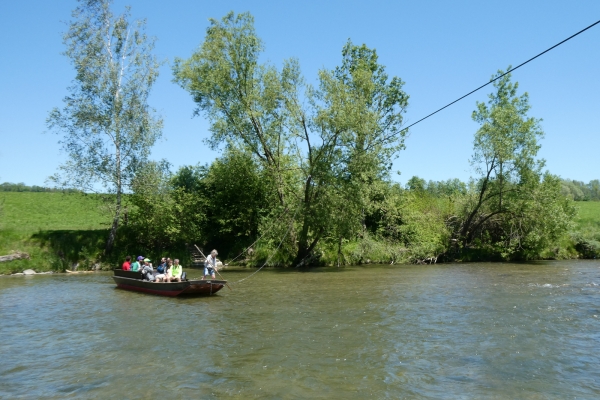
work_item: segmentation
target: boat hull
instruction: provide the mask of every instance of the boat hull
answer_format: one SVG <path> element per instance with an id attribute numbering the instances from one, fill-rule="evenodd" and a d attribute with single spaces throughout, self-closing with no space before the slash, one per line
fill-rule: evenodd
<path id="1" fill-rule="evenodd" d="M 142 280 L 139 272 L 115 270 L 113 278 L 118 288 L 127 290 L 172 297 L 179 296 L 209 296 L 218 292 L 227 282 L 223 280 L 187 280 L 180 282 L 160 282 L 156 283 Z"/>

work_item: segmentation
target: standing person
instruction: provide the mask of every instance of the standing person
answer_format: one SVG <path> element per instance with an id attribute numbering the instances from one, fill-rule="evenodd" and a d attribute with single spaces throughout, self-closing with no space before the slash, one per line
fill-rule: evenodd
<path id="1" fill-rule="evenodd" d="M 126 256 L 125 262 L 122 265 L 122 269 L 123 271 L 127 271 L 131 270 L 131 256 Z"/>
<path id="2" fill-rule="evenodd" d="M 179 263 L 179 259 L 174 259 L 173 264 L 169 269 L 168 272 L 166 280 L 168 282 L 181 282 L 182 268 L 182 267 Z"/>
<path id="3" fill-rule="evenodd" d="M 216 257 L 218 253 L 216 249 L 213 249 L 208 257 L 206 258 L 205 262 L 204 275 L 202 279 L 204 280 L 208 274 L 209 275 L 214 279 L 215 279 L 215 272 L 217 260 Z"/>
<path id="4" fill-rule="evenodd" d="M 138 256 L 136 261 L 135 262 L 131 264 L 131 271 L 137 272 L 141 269 L 141 263 L 139 262 L 145 258 L 142 256 Z"/>

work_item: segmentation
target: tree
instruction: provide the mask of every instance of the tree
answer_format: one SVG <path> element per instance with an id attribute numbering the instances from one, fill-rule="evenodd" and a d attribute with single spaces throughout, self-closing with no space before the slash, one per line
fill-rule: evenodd
<path id="1" fill-rule="evenodd" d="M 517 95 L 518 83 L 511 83 L 511 75 L 507 74 L 494 83 L 496 92 L 489 95 L 488 103 L 478 102 L 472 118 L 481 125 L 475 135 L 473 156 L 471 162 L 479 177 L 471 183 L 471 189 L 464 204 L 464 216 L 457 230 L 458 237 L 464 246 L 470 246 L 476 241 L 480 244 L 490 245 L 505 258 L 520 254 L 525 257 L 533 251 L 539 249 L 539 243 L 548 243 L 548 238 L 557 238 L 556 232 L 563 232 L 566 226 L 565 221 L 572 217 L 569 204 L 563 203 L 564 197 L 560 193 L 560 182 L 550 175 L 541 175 L 544 161 L 536 158 L 539 148 L 538 139 L 544 136 L 538 120 L 527 115 L 530 109 L 528 94 Z M 549 216 L 542 211 L 550 209 L 561 215 Z M 552 220 L 557 222 L 552 226 Z"/>
<path id="2" fill-rule="evenodd" d="M 419 191 L 424 191 L 426 186 L 427 185 L 425 180 L 416 176 L 412 176 L 414 177 L 410 178 L 406 185 L 406 188 L 410 190 Z"/>
<path id="3" fill-rule="evenodd" d="M 182 167 L 171 180 L 173 190 L 171 195 L 177 205 L 176 212 L 177 218 L 181 223 L 182 238 L 189 243 L 196 243 L 209 246 L 219 246 L 220 253 L 224 256 L 232 251 L 238 252 L 255 240 L 258 235 L 260 216 L 268 212 L 269 204 L 266 196 L 273 192 L 262 178 L 261 170 L 254 159 L 248 154 L 230 148 L 223 156 L 217 159 L 208 167 Z"/>
<path id="4" fill-rule="evenodd" d="M 114 195 L 114 211 L 112 226 L 106 245 L 107 253 L 112 249 L 121 214 L 122 194 L 129 189 L 138 169 L 148 155 L 151 147 L 161 135 L 162 121 L 148 105 L 148 95 L 158 75 L 159 63 L 153 53 L 155 39 L 148 37 L 145 32 L 145 21 L 130 22 L 131 16 L 128 8 L 123 14 L 116 16 L 110 11 L 111 0 L 80 0 L 79 6 L 73 11 L 73 18 L 63 39 L 67 49 L 64 54 L 69 57 L 76 71 L 76 76 L 68 89 L 70 93 L 64 100 L 65 106 L 61 109 L 55 108 L 50 112 L 47 122 L 49 129 L 63 136 L 60 142 L 69 159 L 52 179 L 61 186 L 77 188 L 86 191 L 95 191 L 100 187 Z"/>
<path id="5" fill-rule="evenodd" d="M 168 162 L 148 162 L 138 169 L 134 178 L 131 183 L 132 193 L 130 197 L 130 202 L 133 206 L 131 211 L 129 227 L 135 238 L 135 243 L 139 250 L 144 249 L 148 252 L 156 253 L 172 247 L 180 241 L 183 232 L 191 228 L 183 226 L 178 212 L 179 207 L 174 198 L 170 184 L 170 174 Z"/>
<path id="6" fill-rule="evenodd" d="M 294 264 L 300 264 L 307 258 L 324 235 L 336 231 L 336 235 L 350 235 L 363 225 L 371 183 L 385 176 L 395 155 L 403 146 L 402 114 L 408 104 L 408 96 L 402 90 L 403 82 L 398 78 L 389 79 L 374 50 L 347 42 L 342 53 L 342 65 L 332 71 L 320 70 L 318 89 L 304 83 L 297 60 L 286 60 L 280 72 L 271 65 L 258 63 L 263 46 L 254 29 L 252 16 L 247 13 L 236 15 L 229 13 L 220 21 L 212 20 L 200 49 L 187 60 L 176 59 L 174 70 L 175 80 L 192 95 L 198 107 L 196 112 L 202 112 L 212 121 L 210 142 L 215 148 L 221 144 L 247 149 L 261 166 L 274 189 L 280 211 L 301 209 L 297 221 L 284 219 L 291 232 L 291 241 L 296 248 Z M 345 218 L 338 218 L 341 211 Z"/>

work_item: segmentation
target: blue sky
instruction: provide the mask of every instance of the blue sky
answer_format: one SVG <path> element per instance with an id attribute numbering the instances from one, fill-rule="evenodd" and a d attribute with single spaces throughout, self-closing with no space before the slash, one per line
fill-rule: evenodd
<path id="1" fill-rule="evenodd" d="M 147 31 L 158 38 L 156 54 L 169 62 L 163 67 L 150 101 L 164 119 L 163 139 L 154 146 L 153 157 L 168 159 L 175 167 L 210 162 L 220 154 L 207 148 L 203 141 L 208 135 L 208 122 L 202 117 L 192 118 L 194 103 L 189 95 L 173 83 L 170 64 L 175 57 L 189 57 L 203 40 L 209 18 L 220 18 L 232 9 L 236 12 L 250 11 L 255 18 L 257 32 L 266 44 L 264 60 L 279 65 L 284 58 L 298 57 L 307 81 L 316 83 L 317 71 L 322 68 L 332 69 L 341 62 L 341 48 L 348 39 L 376 49 L 390 76 L 399 76 L 403 81 L 411 102 L 404 120 L 408 125 L 486 82 L 499 69 L 518 64 L 600 19 L 600 1 L 380 1 L 210 1 L 172 0 L 168 2 L 133 0 L 117 0 L 112 9 L 117 14 L 130 4 L 135 18 L 147 18 Z M 76 2 L 71 0 L 43 1 L 0 1 L 0 31 L 2 55 L 0 62 L 0 181 L 42 185 L 67 158 L 60 150 L 59 136 L 46 132 L 45 120 L 51 108 L 60 107 L 74 73 L 68 59 L 60 53 L 64 50 L 61 38 Z M 543 119 L 542 126 L 545 132 L 540 156 L 546 159 L 548 170 L 563 177 L 587 181 L 600 178 L 600 24 L 514 72 L 513 77 L 530 96 L 531 115 Z M 470 118 L 476 102 L 485 100 L 492 87 L 487 87 L 412 128 L 394 168 L 402 173 L 394 178 L 403 183 L 415 174 L 427 180 L 468 179 L 472 174 L 468 160 L 472 151 L 472 137 L 478 126 Z"/>

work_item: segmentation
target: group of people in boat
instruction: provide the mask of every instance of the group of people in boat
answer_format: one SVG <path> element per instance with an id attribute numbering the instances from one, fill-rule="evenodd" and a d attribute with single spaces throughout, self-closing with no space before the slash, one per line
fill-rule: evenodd
<path id="1" fill-rule="evenodd" d="M 122 266 L 123 271 L 128 271 L 141 272 L 142 278 L 145 280 L 152 282 L 181 282 L 183 271 L 178 259 L 171 260 L 170 258 L 166 257 L 162 258 L 159 265 L 155 269 L 151 262 L 152 260 L 143 256 L 139 256 L 131 263 L 131 257 L 127 256 L 125 261 Z"/>
<path id="2" fill-rule="evenodd" d="M 125 261 L 122 266 L 122 270 L 127 271 L 141 272 L 142 279 L 152 282 L 182 282 L 183 269 L 178 259 L 171 260 L 169 257 L 162 257 L 159 265 L 154 269 L 150 259 L 139 255 L 135 261 L 131 263 L 131 256 L 127 256 Z M 208 276 L 215 280 L 215 273 L 217 261 L 216 257 L 218 253 L 213 249 L 205 261 L 203 280 Z"/>

